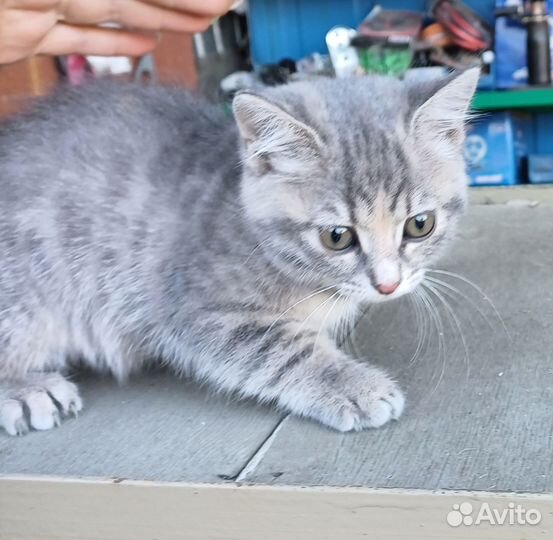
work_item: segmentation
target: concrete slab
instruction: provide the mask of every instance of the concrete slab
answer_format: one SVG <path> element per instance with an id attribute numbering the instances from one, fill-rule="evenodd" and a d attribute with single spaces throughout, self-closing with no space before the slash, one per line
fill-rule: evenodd
<path id="1" fill-rule="evenodd" d="M 448 280 L 473 300 L 454 304 L 468 349 L 468 362 L 454 322 L 444 332 L 444 352 L 439 354 L 435 330 L 419 358 L 408 363 L 416 347 L 418 326 L 408 299 L 372 311 L 355 331 L 356 349 L 360 357 L 373 359 L 394 373 L 407 391 L 408 407 L 402 420 L 383 429 L 356 434 L 341 435 L 306 421 L 288 418 L 281 422 L 278 413 L 247 403 L 235 404 L 165 375 L 142 377 L 119 389 L 110 381 L 87 379 L 82 386 L 87 407 L 78 421 L 68 422 L 60 429 L 19 439 L 0 437 L 0 475 L 12 474 L 111 477 L 150 480 L 212 483 L 234 478 L 256 484 L 354 486 L 465 490 L 553 492 L 553 206 L 497 205 L 474 207 L 465 221 L 462 238 L 442 266 L 474 281 L 492 298 L 513 340 L 508 339 L 487 299 L 455 278 Z M 447 310 L 442 310 L 443 325 L 447 326 Z M 482 310 L 489 325 L 477 312 Z"/>
<path id="2" fill-rule="evenodd" d="M 58 429 L 45 432 L 34 432 L 22 438 L 10 438 L 3 433 L 0 437 L 0 475 L 20 474 L 194 482 L 222 482 L 235 478 L 280 420 L 281 415 L 265 407 L 255 407 L 248 403 L 236 403 L 167 374 L 153 373 L 133 379 L 120 388 L 113 380 L 88 376 L 79 382 L 86 408 L 77 420 L 68 420 Z"/>

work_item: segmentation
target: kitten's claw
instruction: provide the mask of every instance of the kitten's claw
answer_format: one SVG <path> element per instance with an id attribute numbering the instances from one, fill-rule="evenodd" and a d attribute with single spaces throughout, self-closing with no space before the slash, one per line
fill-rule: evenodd
<path id="1" fill-rule="evenodd" d="M 78 418 L 79 413 L 82 408 L 82 402 L 79 397 L 79 400 L 71 403 L 70 404 L 68 408 L 67 414 L 75 418 Z"/>
<path id="2" fill-rule="evenodd" d="M 82 408 L 82 401 L 78 393 L 77 387 L 57 373 L 39 373 L 30 375 L 27 379 L 20 381 L 3 381 L 0 385 L 0 424 L 10 436 L 19 436 L 28 433 L 31 429 L 40 430 L 48 430 L 60 425 L 63 417 L 70 415 L 75 416 Z"/>
<path id="3" fill-rule="evenodd" d="M 27 434 L 29 431 L 29 427 L 27 422 L 23 419 L 18 419 L 15 423 L 14 432 L 10 433 L 11 432 L 7 432 L 11 435 L 19 436 L 23 436 Z"/>

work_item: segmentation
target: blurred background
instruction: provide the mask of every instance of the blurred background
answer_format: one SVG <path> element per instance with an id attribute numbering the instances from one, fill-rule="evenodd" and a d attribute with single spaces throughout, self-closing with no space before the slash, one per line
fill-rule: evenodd
<path id="1" fill-rule="evenodd" d="M 553 184 L 553 88 L 551 84 L 553 33 L 553 1 L 491 0 L 384 0 L 378 3 L 370 0 L 249 0 L 240 4 L 201 34 L 189 35 L 164 33 L 155 53 L 137 59 L 71 56 L 52 58 L 40 57 L 0 67 L 0 117 L 25 109 L 33 98 L 47 94 L 61 81 L 78 85 L 95 78 L 107 76 L 136 80 L 148 85 L 152 81 L 179 85 L 201 92 L 210 99 L 228 106 L 235 91 L 319 77 L 352 77 L 374 73 L 414 79 L 424 79 L 439 76 L 450 70 L 481 66 L 482 76 L 473 108 L 479 113 L 471 123 L 464 152 L 472 185 Z"/>

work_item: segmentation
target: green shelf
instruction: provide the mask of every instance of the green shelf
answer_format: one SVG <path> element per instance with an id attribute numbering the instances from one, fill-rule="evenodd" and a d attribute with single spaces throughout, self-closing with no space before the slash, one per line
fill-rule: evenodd
<path id="1" fill-rule="evenodd" d="M 473 108 L 477 110 L 495 110 L 518 109 L 553 109 L 553 88 L 533 88 L 528 89 L 497 91 L 482 91 L 477 93 L 473 102 Z"/>

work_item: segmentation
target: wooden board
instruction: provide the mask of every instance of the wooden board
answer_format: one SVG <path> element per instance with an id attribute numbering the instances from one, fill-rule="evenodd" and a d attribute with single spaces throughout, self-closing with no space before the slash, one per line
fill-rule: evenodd
<path id="1" fill-rule="evenodd" d="M 285 540 L 428 540 L 432 539 L 485 540 L 550 540 L 553 529 L 553 497 L 518 494 L 498 495 L 483 493 L 434 493 L 419 491 L 348 489 L 308 489 L 145 483 L 80 482 L 55 479 L 37 480 L 0 479 L 0 540 Z M 539 524 L 500 525 L 483 522 L 453 527 L 447 521 L 453 505 L 471 504 L 475 521 L 483 505 L 502 514 L 511 505 L 542 515 Z"/>

